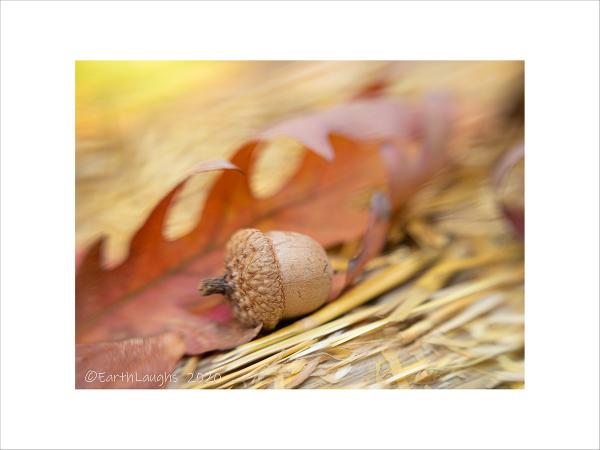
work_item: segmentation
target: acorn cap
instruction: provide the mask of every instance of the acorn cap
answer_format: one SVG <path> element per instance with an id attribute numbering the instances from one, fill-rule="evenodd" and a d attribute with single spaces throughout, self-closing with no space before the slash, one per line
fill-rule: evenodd
<path id="1" fill-rule="evenodd" d="M 226 268 L 225 281 L 232 288 L 228 295 L 237 318 L 246 325 L 255 326 L 262 323 L 265 328 L 270 329 L 274 327 L 282 317 L 285 306 L 285 297 L 280 265 L 271 239 L 259 230 L 253 229 L 244 229 L 235 233 L 229 241 L 226 250 Z"/>

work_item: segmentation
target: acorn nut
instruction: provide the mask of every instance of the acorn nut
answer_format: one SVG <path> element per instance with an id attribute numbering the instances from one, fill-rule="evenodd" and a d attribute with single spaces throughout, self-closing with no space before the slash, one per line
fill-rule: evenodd
<path id="1" fill-rule="evenodd" d="M 226 272 L 222 277 L 202 280 L 198 289 L 202 295 L 223 294 L 229 301 L 238 320 L 247 326 L 253 327 L 262 324 L 264 328 L 272 330 L 281 319 L 293 318 L 312 312 L 324 304 L 330 295 L 332 272 L 325 250 L 318 243 L 308 236 L 296 232 L 278 231 L 262 232 L 256 229 L 243 229 L 236 232 L 230 239 L 226 248 Z"/>

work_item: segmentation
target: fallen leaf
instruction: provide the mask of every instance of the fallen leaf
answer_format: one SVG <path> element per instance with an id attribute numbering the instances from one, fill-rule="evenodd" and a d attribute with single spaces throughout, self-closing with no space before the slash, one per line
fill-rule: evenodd
<path id="1" fill-rule="evenodd" d="M 364 141 L 380 141 L 396 137 L 409 137 L 417 129 L 419 117 L 415 109 L 400 107 L 396 101 L 384 98 L 378 98 L 370 100 L 358 100 L 338 106 L 329 110 L 306 115 L 291 119 L 267 130 L 259 135 L 260 138 L 268 140 L 281 136 L 294 137 L 316 153 L 329 160 L 333 159 L 334 152 L 330 138 L 330 134 L 338 134 L 352 139 Z"/>
<path id="2" fill-rule="evenodd" d="M 236 322 L 227 304 L 213 298 L 201 303 L 194 288 L 190 288 L 190 284 L 196 284 L 199 278 L 183 270 L 177 273 L 165 273 L 173 265 L 182 262 L 175 253 L 169 252 L 175 242 L 165 241 L 162 232 L 167 212 L 174 197 L 184 185 L 185 181 L 177 186 L 161 200 L 132 240 L 128 259 L 118 267 L 107 269 L 102 267 L 101 259 L 103 239 L 91 248 L 80 264 L 76 277 L 76 315 L 77 343 L 85 343 L 118 340 L 151 335 L 167 331 L 177 331 L 185 337 L 187 353 L 201 353 L 209 350 L 230 348 L 251 339 L 259 332 L 260 327 L 249 329 Z M 212 170 L 241 170 L 229 161 L 203 163 L 193 173 L 199 173 Z M 206 263 L 210 268 L 222 265 L 222 248 L 207 255 Z"/>
<path id="3" fill-rule="evenodd" d="M 171 372 L 173 367 L 184 354 L 185 346 L 183 341 L 177 333 L 163 333 L 155 336 L 128 339 L 123 341 L 76 345 L 76 388 L 157 388 L 166 387 L 172 380 Z"/>
<path id="4" fill-rule="evenodd" d="M 451 128 L 456 121 L 456 114 L 451 99 L 442 94 L 431 94 L 425 99 L 416 114 L 417 115 L 409 134 L 396 135 L 383 141 L 381 148 L 381 153 L 386 165 L 390 186 L 389 190 L 393 207 L 399 207 L 414 193 L 416 188 L 428 180 L 434 172 L 442 168 L 447 158 L 448 143 L 451 133 Z"/>
<path id="5" fill-rule="evenodd" d="M 450 116 L 442 116 L 442 109 L 408 107 L 390 100 L 363 100 L 322 112 L 293 119 L 264 132 L 257 140 L 249 142 L 238 149 L 231 161 L 201 166 L 198 171 L 225 169 L 211 188 L 198 224 L 187 234 L 175 240 L 167 241 L 163 233 L 166 216 L 176 196 L 190 177 L 185 178 L 161 200 L 132 239 L 127 259 L 113 268 L 104 267 L 102 260 L 104 240 L 100 240 L 90 248 L 79 263 L 76 278 L 76 339 L 79 344 L 122 340 L 176 331 L 184 340 L 186 354 L 197 354 L 212 350 L 230 348 L 249 340 L 259 332 L 259 328 L 247 329 L 234 320 L 229 305 L 220 295 L 202 298 L 195 292 L 199 279 L 222 273 L 225 242 L 233 232 L 244 227 L 298 231 L 309 235 L 326 247 L 361 237 L 369 225 L 368 202 L 374 192 L 386 191 L 395 199 L 404 198 L 437 169 L 443 160 Z M 312 151 L 307 153 L 298 171 L 278 193 L 268 198 L 254 198 L 248 181 L 257 149 L 266 144 L 265 140 L 282 134 L 296 138 Z M 410 157 L 419 164 L 402 167 L 392 167 L 405 159 L 406 147 L 397 143 L 409 143 L 416 154 Z M 403 177 L 400 185 L 393 176 Z"/>
<path id="6" fill-rule="evenodd" d="M 367 263 L 381 252 L 386 242 L 387 234 L 390 224 L 391 205 L 388 195 L 382 192 L 377 192 L 372 196 L 369 213 L 369 220 L 366 232 L 362 238 L 361 247 L 357 255 L 352 258 L 348 263 L 347 269 L 343 272 L 335 273 L 332 282 L 332 291 L 330 296 L 331 300 L 337 298 L 346 287 L 350 286 L 362 271 Z"/>

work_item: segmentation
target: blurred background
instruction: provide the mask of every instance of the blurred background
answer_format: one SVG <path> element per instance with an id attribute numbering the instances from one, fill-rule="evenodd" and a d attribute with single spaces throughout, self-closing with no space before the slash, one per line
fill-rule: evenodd
<path id="1" fill-rule="evenodd" d="M 468 138 L 460 151 L 482 152 L 476 137 L 498 128 L 498 121 L 523 113 L 523 61 L 221 61 L 77 61 L 76 66 L 76 244 L 79 252 L 101 235 L 107 235 L 105 262 L 112 265 L 124 259 L 130 238 L 159 199 L 201 161 L 228 157 L 239 146 L 265 128 L 295 115 L 329 108 L 361 95 L 380 94 L 415 103 L 432 91 L 448 91 L 457 101 L 459 112 L 457 128 Z M 257 196 L 267 196 L 277 190 L 294 171 L 303 150 L 296 143 L 278 139 L 264 151 L 258 159 L 250 183 Z M 177 238 L 196 224 L 207 187 L 217 174 L 207 173 L 193 178 L 180 195 L 168 218 L 166 233 L 169 238 Z M 522 203 L 522 189 L 508 189 L 507 194 Z M 513 143 L 504 142 L 491 151 L 493 157 Z M 507 186 L 522 185 L 522 165 L 516 182 Z"/>

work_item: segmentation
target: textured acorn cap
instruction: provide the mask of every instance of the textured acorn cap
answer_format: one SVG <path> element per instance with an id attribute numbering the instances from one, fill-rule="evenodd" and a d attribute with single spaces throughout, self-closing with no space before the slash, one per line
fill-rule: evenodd
<path id="1" fill-rule="evenodd" d="M 259 230 L 253 229 L 244 229 L 235 233 L 228 242 L 226 253 L 226 268 L 225 281 L 232 288 L 228 295 L 237 318 L 246 325 L 255 326 L 262 323 L 265 328 L 269 329 L 274 327 L 283 315 L 285 304 L 285 297 L 280 265 L 270 238 Z"/>

